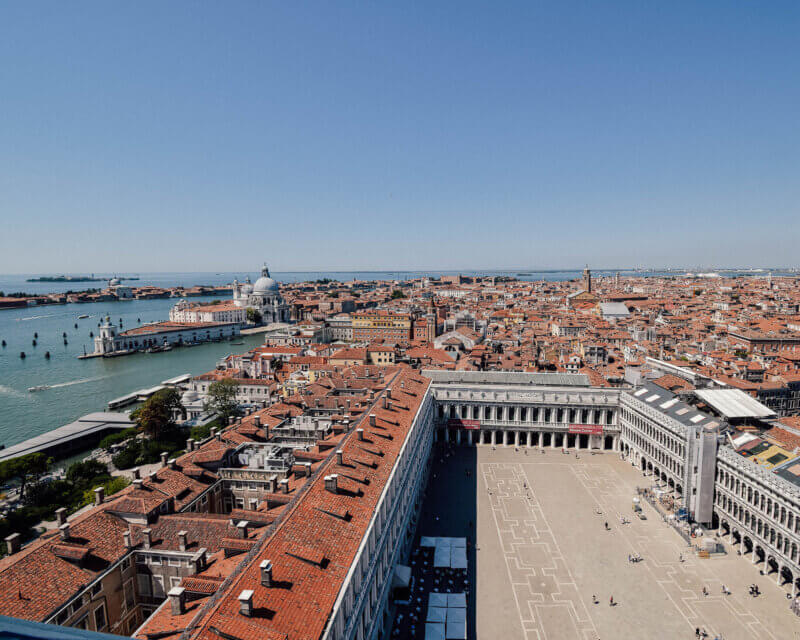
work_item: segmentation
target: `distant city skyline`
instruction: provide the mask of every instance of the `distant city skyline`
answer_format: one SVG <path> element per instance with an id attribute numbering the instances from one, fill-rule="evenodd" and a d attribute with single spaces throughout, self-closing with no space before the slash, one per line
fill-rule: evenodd
<path id="1" fill-rule="evenodd" d="M 209 5 L 145 2 L 126 5 L 86 1 L 77 8 L 58 2 L 5 4 L 0 11 L 0 81 L 3 87 L 3 116 L 0 122 L 0 273 L 249 271 L 266 259 L 274 271 L 389 271 L 583 268 L 735 266 L 796 266 L 800 228 L 800 128 L 795 124 L 800 103 L 799 4 L 788 2 L 737 5 L 711 0 L 664 5 L 622 1 L 600 4 L 467 2 L 384 5 L 267 2 Z"/>

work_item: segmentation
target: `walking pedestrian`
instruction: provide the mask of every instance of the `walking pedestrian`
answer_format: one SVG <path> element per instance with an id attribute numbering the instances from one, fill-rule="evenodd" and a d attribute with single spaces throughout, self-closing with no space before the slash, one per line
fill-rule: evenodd
<path id="1" fill-rule="evenodd" d="M 611 595 L 609 604 L 610 606 L 614 606 L 615 603 L 614 602 L 613 595 Z"/>

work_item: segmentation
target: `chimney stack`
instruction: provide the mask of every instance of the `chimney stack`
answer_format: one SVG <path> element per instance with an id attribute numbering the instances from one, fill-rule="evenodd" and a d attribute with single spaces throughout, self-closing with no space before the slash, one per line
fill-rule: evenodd
<path id="1" fill-rule="evenodd" d="M 61 540 L 69 540 L 70 536 L 70 527 L 69 523 L 65 523 L 59 527 L 60 534 Z"/>
<path id="2" fill-rule="evenodd" d="M 386 409 L 388 408 L 388 400 L 386 396 L 384 396 L 383 399 L 383 408 Z"/>
<path id="3" fill-rule="evenodd" d="M 168 453 L 163 451 L 160 455 L 161 461 L 161 465 L 162 467 L 166 467 L 168 462 Z"/>
<path id="4" fill-rule="evenodd" d="M 187 551 L 188 543 L 188 533 L 185 529 L 178 532 L 179 550 L 183 552 Z"/>
<path id="5" fill-rule="evenodd" d="M 254 612 L 253 599 L 254 592 L 251 590 L 244 590 L 239 594 L 238 598 L 240 605 L 240 614 L 246 617 L 252 617 Z"/>
<path id="6" fill-rule="evenodd" d="M 325 489 L 330 492 L 335 494 L 338 493 L 338 474 L 332 474 L 324 477 L 325 485 Z"/>
<path id="7" fill-rule="evenodd" d="M 364 440 L 364 431 L 362 428 L 358 428 L 357 430 L 356 428 L 357 438 L 360 442 Z"/>
<path id="8" fill-rule="evenodd" d="M 374 427 L 376 426 L 376 415 L 374 414 L 370 414 L 369 417 L 369 426 Z"/>
<path id="9" fill-rule="evenodd" d="M 210 430 L 210 436 L 213 438 L 215 438 L 217 433 L 217 429 L 216 427 L 212 427 Z"/>
<path id="10" fill-rule="evenodd" d="M 128 549 L 132 548 L 132 538 L 131 533 L 129 530 L 123 532 L 123 536 L 124 546 L 127 550 Z"/>
<path id="11" fill-rule="evenodd" d="M 21 543 L 20 539 L 21 537 L 19 533 L 13 533 L 5 538 L 6 543 L 7 547 L 7 551 L 8 555 L 12 555 L 18 552 L 21 547 Z M 262 583 L 263 581 L 263 568 L 262 570 Z"/>
<path id="12" fill-rule="evenodd" d="M 236 524 L 237 529 L 238 537 L 242 539 L 246 539 L 248 535 L 248 522 L 245 520 L 241 520 Z"/>
<path id="13" fill-rule="evenodd" d="M 67 522 L 67 510 L 63 507 L 61 507 L 55 511 L 57 522 L 59 526 Z"/>
<path id="14" fill-rule="evenodd" d="M 279 481 L 279 482 L 281 493 L 286 494 L 290 493 L 289 492 L 289 480 L 285 478 Z"/>
<path id="15" fill-rule="evenodd" d="M 139 467 L 134 467 L 136 468 L 132 469 L 132 475 L 133 479 L 139 479 L 140 477 L 140 471 Z"/>
<path id="16" fill-rule="evenodd" d="M 94 488 L 94 502 L 95 506 L 101 505 L 104 501 L 104 486 Z"/>
<path id="17" fill-rule="evenodd" d="M 338 466 L 343 464 L 343 450 L 340 449 L 336 451 L 336 458 Z"/>
<path id="18" fill-rule="evenodd" d="M 143 488 L 143 480 L 139 478 L 135 478 L 133 481 L 133 486 L 134 484 L 135 489 L 140 490 Z"/>
<path id="19" fill-rule="evenodd" d="M 176 459 L 174 458 L 168 460 L 168 464 L 169 468 L 173 470 L 177 469 L 177 466 Z"/>
<path id="20" fill-rule="evenodd" d="M 150 528 L 146 528 L 141 531 L 144 541 L 144 549 L 150 549 L 152 545 L 152 531 Z"/>
<path id="21" fill-rule="evenodd" d="M 171 588 L 167 595 L 170 602 L 170 604 L 172 615 L 181 615 L 185 613 L 186 597 L 184 588 L 179 586 Z"/>
<path id="22" fill-rule="evenodd" d="M 152 471 L 149 475 L 149 480 L 150 478 L 151 483 L 156 483 L 158 479 L 157 473 L 156 471 Z"/>
<path id="23" fill-rule="evenodd" d="M 311 469 L 312 465 L 312 463 L 308 461 L 302 463 L 302 465 L 304 469 L 304 473 L 305 477 L 310 477 L 312 473 Z"/>
<path id="24" fill-rule="evenodd" d="M 261 578 L 261 582 L 262 586 L 268 587 L 268 588 L 272 586 L 272 571 L 273 569 L 271 561 L 267 559 L 260 563 Z"/>
<path id="25" fill-rule="evenodd" d="M 186 452 L 190 452 L 194 450 L 194 442 L 195 442 L 193 438 L 189 438 L 186 442 Z"/>
<path id="26" fill-rule="evenodd" d="M 261 426 L 261 417 L 259 416 L 254 416 L 253 420 L 253 424 L 256 428 L 260 428 Z"/>

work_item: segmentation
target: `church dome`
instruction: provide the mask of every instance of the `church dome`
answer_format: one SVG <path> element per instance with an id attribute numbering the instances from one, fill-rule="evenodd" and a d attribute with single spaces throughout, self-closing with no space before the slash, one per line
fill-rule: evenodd
<path id="1" fill-rule="evenodd" d="M 273 279 L 270 276 L 268 268 L 264 264 L 261 277 L 257 280 L 253 286 L 253 293 L 257 295 L 261 294 L 276 293 L 279 289 L 279 284 Z"/>

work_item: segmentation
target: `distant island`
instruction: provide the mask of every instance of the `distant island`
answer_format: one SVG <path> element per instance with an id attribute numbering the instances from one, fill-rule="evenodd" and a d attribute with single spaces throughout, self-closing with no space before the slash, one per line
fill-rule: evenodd
<path id="1" fill-rule="evenodd" d="M 36 278 L 32 278 L 26 279 L 26 282 L 99 282 L 106 281 L 110 278 L 96 278 L 92 276 L 44 276 Z M 116 280 L 139 280 L 139 277 L 120 277 Z"/>

